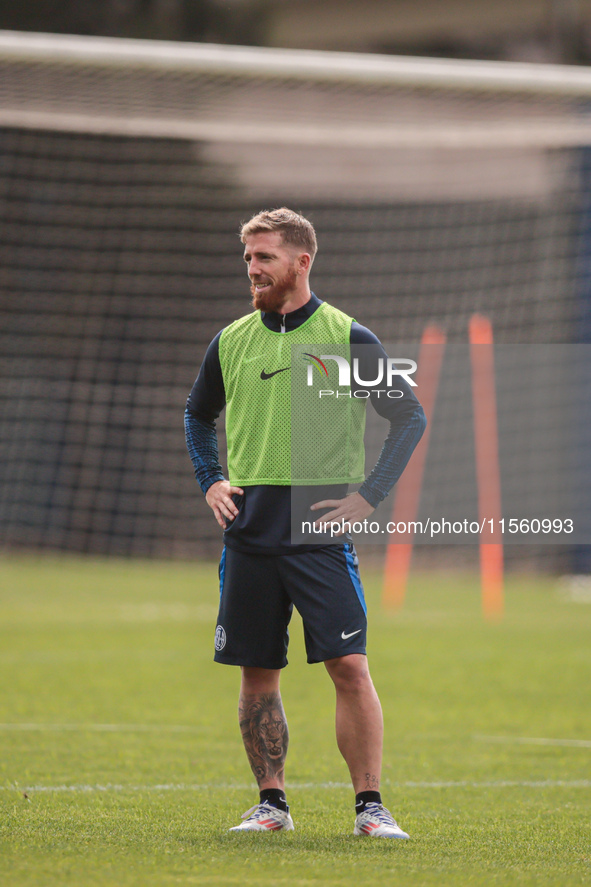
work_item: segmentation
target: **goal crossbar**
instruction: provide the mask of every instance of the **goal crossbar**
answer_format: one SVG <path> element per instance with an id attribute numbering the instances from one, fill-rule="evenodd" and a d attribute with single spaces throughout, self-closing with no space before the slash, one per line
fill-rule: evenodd
<path id="1" fill-rule="evenodd" d="M 447 88 L 466 91 L 490 91 L 576 97 L 591 96 L 591 68 L 582 66 L 409 57 L 345 52 L 282 49 L 130 39 L 0 31 L 0 61 L 42 62 L 75 66 L 147 68 L 154 70 L 202 73 L 258 78 L 284 78 L 309 80 L 319 82 L 343 82 L 364 85 L 396 85 L 421 88 Z"/>

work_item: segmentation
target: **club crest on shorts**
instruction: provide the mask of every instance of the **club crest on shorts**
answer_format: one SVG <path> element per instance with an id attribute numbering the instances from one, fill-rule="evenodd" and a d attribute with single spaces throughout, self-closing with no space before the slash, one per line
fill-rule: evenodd
<path id="1" fill-rule="evenodd" d="M 215 650 L 219 651 L 223 650 L 226 644 L 226 632 L 222 626 L 218 624 L 216 628 L 215 637 Z"/>

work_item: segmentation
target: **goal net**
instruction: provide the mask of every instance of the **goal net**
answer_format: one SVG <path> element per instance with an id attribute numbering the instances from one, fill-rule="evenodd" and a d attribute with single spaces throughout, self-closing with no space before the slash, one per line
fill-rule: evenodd
<path id="1" fill-rule="evenodd" d="M 264 207 L 287 205 L 305 213 L 316 225 L 320 246 L 311 281 L 315 292 L 375 331 L 384 342 L 418 343 L 426 324 L 437 324 L 451 343 L 466 343 L 469 319 L 476 311 L 491 318 L 497 343 L 562 344 L 589 341 L 591 276 L 591 71 L 578 68 L 226 47 L 2 32 L 0 36 L 0 186 L 2 255 L 0 309 L 0 541 L 2 545 L 128 555 L 189 556 L 218 552 L 218 532 L 192 478 L 181 426 L 184 404 L 209 341 L 225 324 L 249 310 L 247 285 L 237 232 L 239 222 Z"/>

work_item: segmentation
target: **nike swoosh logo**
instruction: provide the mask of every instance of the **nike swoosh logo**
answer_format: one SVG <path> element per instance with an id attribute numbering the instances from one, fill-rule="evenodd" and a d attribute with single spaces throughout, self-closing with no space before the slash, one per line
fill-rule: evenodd
<path id="1" fill-rule="evenodd" d="M 261 371 L 260 377 L 263 381 L 264 380 L 271 378 L 275 375 L 290 369 L 290 367 L 286 367 L 272 372 L 271 373 L 267 373 L 263 370 L 264 371 Z"/>
<path id="2" fill-rule="evenodd" d="M 340 637 L 344 640 L 349 638 L 353 636 L 362 631 L 362 629 L 360 629 L 355 631 L 348 634 L 347 634 L 343 631 Z"/>

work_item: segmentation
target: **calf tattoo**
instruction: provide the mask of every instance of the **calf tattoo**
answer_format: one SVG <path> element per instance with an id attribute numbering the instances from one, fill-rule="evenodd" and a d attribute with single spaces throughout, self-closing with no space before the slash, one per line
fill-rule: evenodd
<path id="1" fill-rule="evenodd" d="M 280 694 L 278 692 L 253 696 L 241 695 L 239 703 L 239 722 L 244 744 L 251 768 L 259 786 L 263 781 L 283 778 L 285 762 L 289 740 L 287 723 L 283 709 Z"/>

